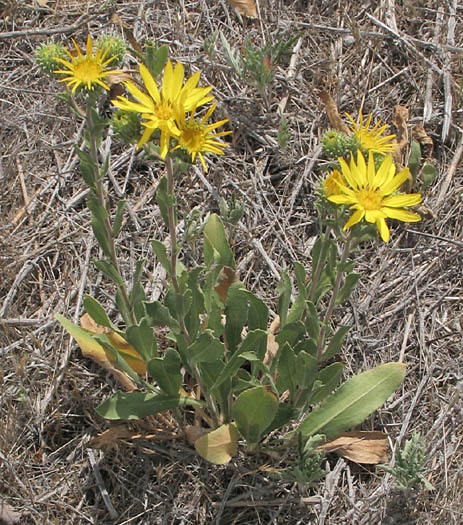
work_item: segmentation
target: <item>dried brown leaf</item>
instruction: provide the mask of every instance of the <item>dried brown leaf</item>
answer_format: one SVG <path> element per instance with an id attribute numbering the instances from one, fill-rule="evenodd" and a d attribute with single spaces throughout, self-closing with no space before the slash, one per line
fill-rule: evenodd
<path id="1" fill-rule="evenodd" d="M 409 112 L 407 108 L 400 105 L 396 105 L 395 110 L 394 123 L 397 129 L 397 141 L 396 148 L 393 154 L 394 159 L 397 163 L 402 164 L 403 154 L 404 148 L 408 145 L 409 141 L 409 135 L 407 126 L 409 117 Z"/>
<path id="2" fill-rule="evenodd" d="M 413 131 L 413 135 L 415 139 L 419 142 L 422 148 L 423 156 L 425 159 L 429 159 L 432 155 L 433 149 L 433 141 L 429 135 L 426 132 L 422 124 L 418 124 Z"/>
<path id="3" fill-rule="evenodd" d="M 111 17 L 111 23 L 120 25 L 123 31 L 125 36 L 134 50 L 138 51 L 139 53 L 143 53 L 143 50 L 141 46 L 137 41 L 131 29 L 122 19 L 117 13 L 113 13 Z"/>
<path id="4" fill-rule="evenodd" d="M 257 11 L 256 6 L 254 0 L 228 0 L 229 4 L 236 9 L 242 14 L 250 18 L 257 18 Z"/>
<path id="5" fill-rule="evenodd" d="M 228 290 L 231 284 L 237 281 L 237 275 L 234 269 L 226 266 L 222 268 L 217 281 L 218 285 L 214 288 L 219 297 L 221 301 L 225 304 Z"/>
<path id="6" fill-rule="evenodd" d="M 332 128 L 344 133 L 349 133 L 350 131 L 348 127 L 345 123 L 341 118 L 336 104 L 334 100 L 330 94 L 326 91 L 323 91 L 318 95 L 325 105 L 325 108 Z"/>
<path id="7" fill-rule="evenodd" d="M 116 368 L 113 364 L 104 348 L 95 341 L 82 340 L 80 341 L 76 339 L 81 349 L 84 356 L 88 357 L 113 374 L 116 379 L 126 391 L 132 391 L 136 389 L 135 383 L 123 372 Z M 98 325 L 92 320 L 88 314 L 84 314 L 80 320 L 81 327 L 91 332 L 98 333 L 104 333 L 104 328 Z"/>
<path id="8" fill-rule="evenodd" d="M 114 448 L 119 440 L 124 439 L 132 438 L 135 434 L 135 432 L 130 430 L 126 425 L 118 425 L 111 427 L 91 439 L 89 443 L 89 447 L 93 448 L 102 449 L 110 449 Z"/>
<path id="9" fill-rule="evenodd" d="M 387 461 L 387 434 L 377 431 L 353 431 L 340 434 L 335 438 L 319 446 L 316 450 L 324 450 L 327 452 L 333 452 L 354 462 L 364 464 L 377 464 Z"/>
<path id="10" fill-rule="evenodd" d="M 0 500 L 0 524 L 9 525 L 15 525 L 21 522 L 20 521 L 21 513 L 17 512 L 11 506 Z"/>

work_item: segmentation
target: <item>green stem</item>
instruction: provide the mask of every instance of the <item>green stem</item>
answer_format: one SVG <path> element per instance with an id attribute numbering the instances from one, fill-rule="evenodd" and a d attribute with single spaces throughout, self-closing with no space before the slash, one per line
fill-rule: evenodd
<path id="1" fill-rule="evenodd" d="M 170 261 L 172 273 L 171 277 L 174 291 L 177 296 L 181 295 L 181 291 L 178 283 L 177 274 L 177 243 L 175 217 L 174 190 L 174 171 L 171 157 L 168 154 L 165 160 L 167 175 L 168 220 L 168 227 L 169 231 L 171 248 L 170 253 Z M 197 365 L 189 363 L 198 385 L 202 392 L 210 409 L 213 421 L 215 426 L 219 426 L 219 420 L 217 414 L 217 408 L 212 397 L 206 388 L 202 379 L 200 371 Z M 191 338 L 184 321 L 182 312 L 177 312 L 178 321 L 187 345 L 191 344 Z"/>
<path id="2" fill-rule="evenodd" d="M 351 230 L 346 240 L 340 262 L 339 263 L 330 301 L 324 317 L 320 331 L 317 349 L 317 359 L 320 360 L 323 354 L 325 347 L 326 329 L 330 320 L 335 307 L 337 297 L 344 272 L 344 267 L 351 250 L 351 244 L 353 235 Z"/>
<path id="3" fill-rule="evenodd" d="M 98 169 L 98 156 L 96 138 L 93 133 L 94 125 L 92 118 L 92 105 L 88 102 L 86 112 L 86 117 L 89 140 L 89 152 L 94 170 L 94 177 L 96 182 L 95 186 L 96 190 L 96 196 L 102 205 L 106 210 L 106 202 L 103 182 Z M 104 218 L 104 225 L 109 246 L 111 263 L 116 270 L 121 279 L 122 284 L 118 286 L 121 292 L 123 300 L 130 315 L 132 323 L 136 325 L 136 320 L 126 286 L 121 274 L 116 251 L 109 215 Z"/>
<path id="4" fill-rule="evenodd" d="M 312 276 L 312 280 L 308 297 L 309 300 L 312 301 L 316 290 L 318 286 L 318 282 L 324 265 L 325 255 L 326 251 L 328 247 L 328 243 L 324 242 L 320 251 L 316 269 Z M 327 226 L 326 230 L 324 235 L 325 239 L 329 236 L 331 230 L 331 226 Z"/>

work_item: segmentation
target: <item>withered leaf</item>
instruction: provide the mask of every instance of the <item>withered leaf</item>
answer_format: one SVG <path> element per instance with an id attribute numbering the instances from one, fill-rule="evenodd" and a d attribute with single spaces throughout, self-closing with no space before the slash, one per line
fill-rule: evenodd
<path id="1" fill-rule="evenodd" d="M 415 139 L 419 142 L 422 147 L 423 154 L 424 158 L 429 158 L 432 156 L 433 148 L 433 141 L 429 135 L 426 132 L 422 124 L 418 124 L 413 131 L 413 135 Z"/>
<path id="2" fill-rule="evenodd" d="M 227 296 L 228 289 L 232 283 L 237 282 L 237 275 L 234 269 L 225 265 L 220 272 L 217 282 L 218 282 L 217 287 L 216 285 L 215 290 L 219 297 L 221 301 L 225 304 Z"/>
<path id="3" fill-rule="evenodd" d="M 387 461 L 387 434 L 377 431 L 353 431 L 342 433 L 335 438 L 319 446 L 316 450 L 324 450 L 327 452 L 333 452 L 354 462 L 365 464 L 377 464 Z"/>
<path id="4" fill-rule="evenodd" d="M 405 147 L 408 145 L 409 141 L 408 127 L 407 127 L 409 116 L 409 112 L 407 108 L 400 105 L 396 105 L 395 108 L 394 123 L 397 129 L 397 141 L 396 148 L 393 154 L 394 159 L 397 163 L 402 164 L 402 153 Z"/>
<path id="5" fill-rule="evenodd" d="M 228 0 L 229 4 L 236 9 L 242 14 L 250 18 L 257 18 L 257 11 L 256 6 L 254 0 Z"/>
<path id="6" fill-rule="evenodd" d="M 350 133 L 349 128 L 341 118 L 336 104 L 334 100 L 330 94 L 326 90 L 319 93 L 319 98 L 323 101 L 332 128 L 344 133 Z"/>
<path id="7" fill-rule="evenodd" d="M 117 13 L 113 13 L 111 17 L 111 23 L 120 25 L 123 31 L 125 36 L 134 50 L 138 51 L 139 53 L 143 53 L 143 49 L 137 41 L 132 31 L 128 25 L 122 19 Z"/>

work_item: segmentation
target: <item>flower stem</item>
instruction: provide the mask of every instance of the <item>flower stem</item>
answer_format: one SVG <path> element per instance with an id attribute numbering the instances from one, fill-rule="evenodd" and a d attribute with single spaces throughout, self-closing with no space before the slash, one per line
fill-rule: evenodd
<path id="1" fill-rule="evenodd" d="M 98 159 L 97 143 L 94 131 L 95 127 L 92 116 L 92 106 L 89 102 L 87 105 L 86 117 L 89 142 L 89 153 L 94 171 L 95 185 L 96 190 L 95 195 L 105 210 L 106 208 L 106 201 L 104 188 L 102 178 L 100 175 L 98 167 L 99 166 Z M 136 325 L 136 320 L 129 297 L 126 285 L 122 277 L 117 256 L 116 249 L 109 216 L 105 216 L 103 221 L 110 252 L 110 257 L 111 263 L 119 275 L 121 284 L 118 284 L 122 297 L 130 316 L 132 323 Z"/>
<path id="2" fill-rule="evenodd" d="M 335 307 L 338 293 L 340 288 L 341 282 L 344 272 L 344 266 L 351 251 L 352 231 L 351 231 L 348 236 L 344 246 L 340 262 L 339 262 L 336 276 L 330 301 L 324 317 L 320 331 L 317 349 L 317 359 L 320 360 L 325 349 L 326 330 Z"/>
<path id="3" fill-rule="evenodd" d="M 180 296 L 181 292 L 177 277 L 177 243 L 175 217 L 174 190 L 174 172 L 172 159 L 168 154 L 165 159 L 167 178 L 168 217 L 168 227 L 169 231 L 171 248 L 170 253 L 170 262 L 172 273 L 171 277 L 175 295 Z M 202 379 L 200 370 L 196 364 L 189 363 L 198 385 L 204 396 L 211 412 L 212 419 L 215 426 L 219 427 L 219 420 L 217 414 L 217 409 L 214 401 L 212 397 L 205 387 L 204 383 Z M 177 315 L 179 324 L 187 345 L 191 344 L 191 337 L 185 324 L 182 312 L 177 311 Z"/>

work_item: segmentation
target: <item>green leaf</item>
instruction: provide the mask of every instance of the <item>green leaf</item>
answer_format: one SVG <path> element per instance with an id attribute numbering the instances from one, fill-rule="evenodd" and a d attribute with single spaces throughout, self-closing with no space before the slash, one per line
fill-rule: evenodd
<path id="1" fill-rule="evenodd" d="M 314 341 L 318 341 L 319 337 L 320 327 L 320 323 L 317 309 L 314 303 L 310 301 L 307 301 L 307 312 L 306 323 L 307 331 L 309 335 Z"/>
<path id="2" fill-rule="evenodd" d="M 289 404 L 285 403 L 279 403 L 276 415 L 269 427 L 266 428 L 265 433 L 268 434 L 274 430 L 281 428 L 288 423 L 293 419 L 297 417 L 298 411 L 294 407 Z"/>
<path id="3" fill-rule="evenodd" d="M 170 276 L 172 275 L 172 268 L 169 260 L 167 254 L 166 249 L 163 243 L 157 240 L 151 240 L 151 244 L 157 258 L 163 267 Z"/>
<path id="4" fill-rule="evenodd" d="M 308 396 L 312 390 L 313 385 L 318 374 L 318 360 L 302 350 L 297 354 L 296 361 L 296 381 L 298 385 L 298 390 L 297 392 L 299 401 L 297 406 L 303 406 L 308 400 Z"/>
<path id="5" fill-rule="evenodd" d="M 299 294 L 305 301 L 307 298 L 307 274 L 305 269 L 303 265 L 295 260 L 294 264 L 294 268 L 298 289 Z"/>
<path id="6" fill-rule="evenodd" d="M 236 264 L 231 250 L 228 244 L 227 238 L 223 224 L 218 215 L 214 213 L 209 216 L 209 218 L 204 229 L 204 257 L 207 270 L 214 264 L 226 266 L 236 269 Z"/>
<path id="7" fill-rule="evenodd" d="M 258 387 L 249 389 L 241 393 L 234 402 L 232 409 L 232 416 L 236 424 L 238 429 L 248 443 L 249 450 L 253 450 L 264 432 L 270 425 L 275 418 L 278 408 L 278 400 L 274 393 L 270 391 L 265 387 L 260 386 Z"/>
<path id="8" fill-rule="evenodd" d="M 132 318 L 131 313 L 125 300 L 121 285 L 117 285 L 116 298 L 116 305 L 119 312 L 122 316 L 126 325 L 126 326 L 130 326 L 133 322 Z M 99 261 L 102 262 L 104 261 Z"/>
<path id="9" fill-rule="evenodd" d="M 98 167 L 91 159 L 88 153 L 75 147 L 75 151 L 78 156 L 80 161 L 79 166 L 82 177 L 89 188 L 94 192 L 96 188 L 96 179 L 95 174 L 98 173 Z"/>
<path id="10" fill-rule="evenodd" d="M 289 324 L 300 320 L 305 310 L 306 306 L 306 302 L 303 295 L 298 295 L 295 300 L 288 313 L 286 322 Z"/>
<path id="11" fill-rule="evenodd" d="M 281 349 L 278 365 L 279 376 L 277 382 L 277 387 L 280 394 L 289 389 L 290 392 L 291 400 L 294 396 L 296 391 L 297 385 L 296 375 L 297 371 L 296 364 L 296 356 L 293 350 L 288 343 L 285 343 Z"/>
<path id="12" fill-rule="evenodd" d="M 335 355 L 339 351 L 344 340 L 347 334 L 351 327 L 352 326 L 340 326 L 334 335 L 331 339 L 325 351 L 321 357 L 321 361 L 325 361 L 329 359 Z"/>
<path id="13" fill-rule="evenodd" d="M 182 375 L 180 371 L 182 363 L 179 353 L 174 348 L 168 348 L 163 358 L 153 358 L 148 363 L 148 371 L 149 373 L 165 393 L 171 396 L 177 396 L 182 384 Z"/>
<path id="14" fill-rule="evenodd" d="M 169 327 L 175 326 L 176 331 L 178 328 L 178 323 L 171 315 L 168 308 L 163 305 L 158 301 L 151 302 L 145 302 L 146 316 L 147 321 L 150 326 Z"/>
<path id="15" fill-rule="evenodd" d="M 322 402 L 336 387 L 341 379 L 344 368 L 344 364 L 339 362 L 330 364 L 322 370 L 321 370 L 313 387 L 312 394 L 310 400 L 311 404 L 316 404 Z"/>
<path id="16" fill-rule="evenodd" d="M 201 315 L 205 313 L 205 302 L 203 293 L 198 284 L 199 278 L 203 270 L 203 267 L 196 267 L 189 272 L 187 284 L 192 295 L 191 306 L 185 318 L 185 324 L 188 332 L 192 340 L 196 339 L 200 326 Z"/>
<path id="17" fill-rule="evenodd" d="M 419 142 L 413 139 L 411 145 L 408 166 L 413 177 L 414 181 L 418 175 L 421 162 L 421 148 Z"/>
<path id="18" fill-rule="evenodd" d="M 301 433 L 305 438 L 320 432 L 329 438 L 360 424 L 373 412 L 377 409 L 392 395 L 402 382 L 405 376 L 406 368 L 405 364 L 399 363 L 387 363 L 353 377 L 347 381 L 340 387 L 319 407 L 312 411 L 299 427 Z"/>
<path id="19" fill-rule="evenodd" d="M 110 263 L 106 261 L 100 260 L 94 260 L 95 265 L 102 273 L 116 284 L 123 287 L 123 281 L 116 268 Z"/>
<path id="20" fill-rule="evenodd" d="M 219 339 L 215 338 L 211 330 L 207 330 L 198 337 L 198 338 L 187 350 L 189 353 L 191 358 L 191 362 L 195 364 L 207 362 L 208 363 L 219 360 L 223 357 L 225 348 L 224 344 Z"/>
<path id="21" fill-rule="evenodd" d="M 277 292 L 279 296 L 278 305 L 278 313 L 280 317 L 280 329 L 284 328 L 286 324 L 291 296 L 292 288 L 290 279 L 286 271 L 283 271 L 279 282 L 277 286 Z"/>
<path id="22" fill-rule="evenodd" d="M 104 222 L 109 216 L 107 211 L 96 197 L 90 197 L 87 201 L 87 205 L 91 212 L 91 224 L 93 232 L 100 246 L 107 257 L 111 257 L 111 250 L 110 245 L 111 241 L 108 237 Z"/>
<path id="23" fill-rule="evenodd" d="M 162 71 L 167 61 L 169 50 L 167 45 L 163 45 L 159 47 L 154 43 L 149 42 L 146 46 L 146 55 L 144 61 L 146 66 L 155 79 Z"/>
<path id="24" fill-rule="evenodd" d="M 304 338 L 306 333 L 306 328 L 301 321 L 298 321 L 290 324 L 286 324 L 284 328 L 280 330 L 280 331 L 275 337 L 276 342 L 282 347 L 286 341 L 293 349 L 297 342 L 298 342 Z"/>
<path id="25" fill-rule="evenodd" d="M 146 319 L 142 319 L 139 325 L 132 325 L 127 328 L 125 335 L 126 339 L 147 362 L 157 355 L 157 344 L 153 332 Z"/>
<path id="26" fill-rule="evenodd" d="M 241 282 L 237 282 L 230 285 L 228 289 L 226 303 L 224 312 L 226 317 L 225 332 L 228 352 L 232 355 L 241 341 L 241 335 L 248 318 L 248 296 Z"/>
<path id="27" fill-rule="evenodd" d="M 144 289 L 142 285 L 141 280 L 143 268 L 145 261 L 144 259 L 138 259 L 136 262 L 136 266 L 133 277 L 133 282 L 132 289 L 129 296 L 130 301 L 132 305 L 135 316 L 138 322 L 144 317 L 145 313 L 145 308 L 144 304 L 146 297 Z"/>
<path id="28" fill-rule="evenodd" d="M 246 294 L 249 301 L 248 321 L 248 330 L 253 331 L 257 329 L 266 330 L 268 326 L 269 318 L 269 309 L 263 300 L 259 299 L 251 291 L 245 291 Z M 254 350 L 260 359 L 263 362 L 267 349 L 267 338 L 262 338 Z M 256 373 L 253 370 L 253 375 Z"/>
<path id="29" fill-rule="evenodd" d="M 353 289 L 359 280 L 361 275 L 356 273 L 351 273 L 347 275 L 344 285 L 338 293 L 335 304 L 337 306 L 341 304 L 348 299 Z"/>
<path id="30" fill-rule="evenodd" d="M 139 419 L 151 415 L 171 409 L 187 405 L 196 406 L 202 406 L 205 404 L 190 397 L 174 396 L 169 396 L 162 394 L 156 394 L 140 392 L 122 392 L 118 391 L 111 397 L 105 400 L 96 410 L 99 415 L 107 419 L 114 420 L 122 419 L 127 420 Z"/>
<path id="31" fill-rule="evenodd" d="M 108 328 L 120 334 L 122 333 L 117 326 L 113 324 L 103 307 L 97 300 L 89 295 L 85 295 L 83 301 L 84 309 L 96 323 L 100 325 Z"/>
<path id="32" fill-rule="evenodd" d="M 118 202 L 115 218 L 114 221 L 112 228 L 112 237 L 115 238 L 117 237 L 119 233 L 122 226 L 123 217 L 123 213 L 125 209 L 127 202 L 126 200 L 122 199 Z"/>
<path id="33" fill-rule="evenodd" d="M 204 434 L 198 439 L 194 443 L 195 448 L 199 455 L 208 461 L 215 464 L 225 464 L 229 462 L 232 456 L 236 454 L 237 450 L 237 443 L 239 435 L 235 425 L 231 423 L 222 425 L 216 429 Z"/>
<path id="34" fill-rule="evenodd" d="M 171 206 L 174 206 L 173 198 L 168 194 L 167 189 L 167 180 L 166 176 L 162 176 L 160 180 L 157 188 L 156 197 L 160 212 L 166 226 L 169 227 L 168 211 Z"/>
<path id="35" fill-rule="evenodd" d="M 438 174 L 435 166 L 429 163 L 426 163 L 423 167 L 421 173 L 421 178 L 423 182 L 422 187 L 421 185 L 420 191 L 423 191 L 432 185 L 436 178 Z"/>
<path id="36" fill-rule="evenodd" d="M 267 339 L 267 334 L 265 331 L 258 329 L 259 330 L 249 331 L 245 338 L 239 347 L 230 359 L 220 374 L 211 388 L 212 389 L 218 388 L 222 382 L 233 377 L 244 363 L 245 359 L 241 357 L 241 354 L 251 351 L 258 347 L 262 339 Z"/>

